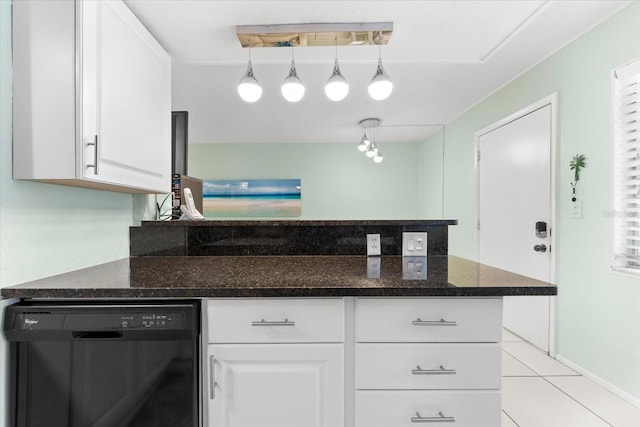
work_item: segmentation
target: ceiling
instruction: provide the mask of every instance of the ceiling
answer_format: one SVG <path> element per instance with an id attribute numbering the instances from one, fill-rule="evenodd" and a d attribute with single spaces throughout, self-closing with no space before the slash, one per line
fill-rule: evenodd
<path id="1" fill-rule="evenodd" d="M 328 142 L 357 143 L 362 135 L 358 121 L 368 117 L 378 117 L 383 121 L 377 137 L 380 143 L 423 141 L 433 132 L 629 3 L 610 0 L 514 1 L 465 0 L 451 1 L 304 1 L 124 0 L 173 58 L 172 95 L 173 110 L 189 110 L 189 143 L 238 143 L 251 142 L 324 143 Z M 368 96 L 366 87 L 374 73 L 378 57 L 378 46 L 339 46 L 338 53 L 342 73 L 350 84 L 350 93 L 344 101 L 334 103 L 324 96 L 323 87 L 332 72 L 335 47 L 302 47 L 294 49 L 297 70 L 306 87 L 305 98 L 294 104 L 284 101 L 278 88 L 288 73 L 292 48 L 253 48 L 251 52 L 255 75 L 263 87 L 263 97 L 254 104 L 245 103 L 237 96 L 236 85 L 245 72 L 249 51 L 242 47 L 235 33 L 235 25 L 268 25 L 305 23 L 378 22 L 393 21 L 393 34 L 388 44 L 381 47 L 383 63 L 394 84 L 394 91 L 386 101 L 375 101 Z"/>

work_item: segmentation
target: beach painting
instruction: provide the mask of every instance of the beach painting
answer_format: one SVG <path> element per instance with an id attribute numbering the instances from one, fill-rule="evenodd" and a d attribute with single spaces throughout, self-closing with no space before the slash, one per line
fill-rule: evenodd
<path id="1" fill-rule="evenodd" d="M 267 179 L 249 180 L 203 180 L 203 214 L 207 219 L 230 218 L 268 218 L 301 217 L 301 179 Z"/>

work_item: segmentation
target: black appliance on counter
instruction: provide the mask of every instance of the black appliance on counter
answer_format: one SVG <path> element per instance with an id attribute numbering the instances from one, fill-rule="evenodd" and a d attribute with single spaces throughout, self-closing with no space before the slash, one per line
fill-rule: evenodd
<path id="1" fill-rule="evenodd" d="M 24 302 L 5 308 L 4 332 L 9 344 L 10 382 L 10 427 L 195 427 L 200 425 L 201 412 L 199 403 L 200 375 L 199 301 L 110 303 L 101 301 L 93 303 L 81 302 Z"/>
<path id="2" fill-rule="evenodd" d="M 172 111 L 172 174 L 188 175 L 188 111 Z"/>

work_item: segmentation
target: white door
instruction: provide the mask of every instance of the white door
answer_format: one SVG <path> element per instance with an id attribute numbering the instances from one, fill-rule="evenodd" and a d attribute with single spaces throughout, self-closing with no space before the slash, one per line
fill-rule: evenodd
<path id="1" fill-rule="evenodd" d="M 209 427 L 342 427 L 344 422 L 343 344 L 238 344 L 222 345 L 209 345 L 210 368 L 209 411 Z"/>
<path id="2" fill-rule="evenodd" d="M 552 194 L 552 104 L 533 106 L 529 111 L 523 112 L 481 132 L 477 138 L 478 158 L 478 262 L 547 282 L 553 282 L 551 233 L 553 229 Z M 504 326 L 549 353 L 550 333 L 550 296 L 527 296 L 523 297 L 504 297 Z M 546 227 L 546 233 L 541 230 Z"/>

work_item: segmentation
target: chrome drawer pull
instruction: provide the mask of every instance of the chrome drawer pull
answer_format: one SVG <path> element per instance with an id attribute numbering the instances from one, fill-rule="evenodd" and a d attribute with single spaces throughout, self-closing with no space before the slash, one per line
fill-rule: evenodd
<path id="1" fill-rule="evenodd" d="M 440 320 L 434 321 L 426 321 L 422 320 L 418 317 L 417 320 L 412 321 L 413 326 L 414 325 L 423 326 L 457 326 L 457 322 L 455 321 L 447 321 L 441 318 Z"/>
<path id="2" fill-rule="evenodd" d="M 420 416 L 419 412 L 416 412 L 416 416 L 411 418 L 411 423 L 427 423 L 450 422 L 455 422 L 455 417 L 448 417 L 444 416 L 442 412 L 439 412 L 437 417 L 424 417 Z"/>
<path id="3" fill-rule="evenodd" d="M 442 365 L 440 365 L 439 369 L 422 369 L 419 365 L 411 371 L 413 375 L 456 375 L 456 369 L 447 369 Z"/>
<path id="4" fill-rule="evenodd" d="M 266 321 L 265 319 L 261 319 L 261 321 L 254 321 L 252 322 L 252 326 L 295 326 L 296 323 L 294 321 L 290 321 L 286 318 L 285 317 L 284 321 Z"/>

